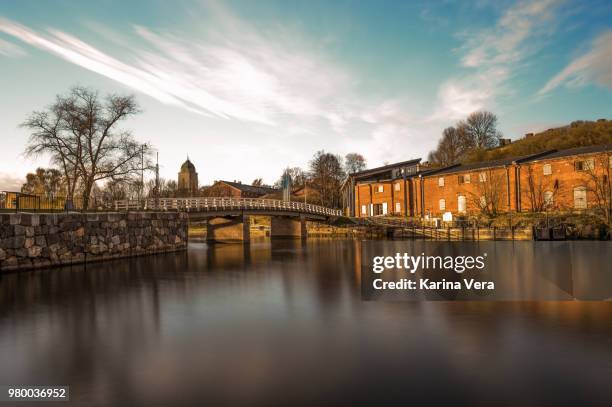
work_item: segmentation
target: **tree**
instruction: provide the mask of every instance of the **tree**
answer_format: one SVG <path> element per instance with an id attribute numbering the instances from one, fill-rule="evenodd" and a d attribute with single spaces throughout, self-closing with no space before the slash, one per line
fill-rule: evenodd
<path id="1" fill-rule="evenodd" d="M 64 182 L 61 171 L 54 168 L 37 168 L 34 173 L 28 173 L 26 176 L 26 183 L 21 187 L 21 192 L 31 194 L 42 195 L 48 198 L 55 197 L 63 192 Z"/>
<path id="2" fill-rule="evenodd" d="M 595 197 L 595 207 L 603 212 L 606 223 L 610 226 L 612 211 L 612 181 L 610 177 L 611 175 L 612 153 L 608 152 L 603 154 L 596 159 L 593 159 L 593 165 L 589 166 L 585 172 L 587 177 L 586 189 Z M 597 168 L 602 168 L 602 170 L 598 172 Z"/>
<path id="3" fill-rule="evenodd" d="M 118 123 L 137 114 L 139 110 L 133 96 L 109 95 L 102 101 L 97 91 L 77 86 L 71 89 L 68 94 L 57 96 L 55 103 L 45 111 L 34 111 L 22 125 L 32 131 L 26 150 L 27 155 L 49 154 L 53 162 L 60 165 L 66 178 L 69 200 L 73 197 L 77 183 L 81 183 L 83 207 L 88 208 L 92 189 L 97 181 L 110 179 L 116 181 L 129 179 L 144 170 L 152 168 L 150 157 L 151 147 L 147 144 L 138 143 L 129 132 L 118 129 Z"/>
<path id="4" fill-rule="evenodd" d="M 344 171 L 348 174 L 350 174 L 365 170 L 367 168 L 367 164 L 365 158 L 361 154 L 355 153 L 350 153 L 345 156 L 344 165 Z"/>
<path id="5" fill-rule="evenodd" d="M 341 157 L 321 150 L 316 153 L 310 163 L 310 177 L 312 186 L 320 193 L 320 204 L 329 207 L 339 207 L 341 198 L 340 193 L 340 185 L 345 176 L 341 163 Z"/>
<path id="6" fill-rule="evenodd" d="M 448 166 L 460 162 L 464 157 L 467 151 L 466 148 L 465 136 L 462 130 L 455 127 L 449 127 L 443 130 L 442 138 L 439 141 L 436 150 L 430 152 L 428 159 L 431 162 L 443 166 Z"/>
<path id="7" fill-rule="evenodd" d="M 504 192 L 504 176 L 500 173 L 490 169 L 479 172 L 475 190 L 475 192 L 470 192 L 471 197 L 475 207 L 477 207 L 481 213 L 490 216 L 495 216 L 501 211 L 503 202 Z"/>
<path id="8" fill-rule="evenodd" d="M 532 212 L 542 212 L 552 207 L 556 197 L 559 193 L 560 189 L 560 185 L 558 180 L 542 179 L 545 177 L 539 176 L 541 177 L 536 176 L 533 167 L 529 166 L 527 169 L 527 191 L 526 191 L 529 204 Z"/>
<path id="9" fill-rule="evenodd" d="M 463 142 L 463 148 L 467 150 L 472 149 L 482 150 L 498 146 L 501 134 L 497 129 L 497 118 L 495 114 L 487 111 L 478 111 L 470 114 L 466 120 L 458 123 L 457 128 L 461 135 Z"/>
<path id="10" fill-rule="evenodd" d="M 261 178 L 257 178 L 255 179 L 254 179 L 251 185 L 253 186 L 257 186 L 259 187 L 263 185 L 263 179 Z"/>
<path id="11" fill-rule="evenodd" d="M 293 188 L 299 188 L 304 187 L 307 181 L 308 174 L 306 174 L 302 168 L 298 167 L 287 167 L 283 172 L 279 178 L 274 184 L 274 188 L 282 188 L 283 178 L 287 172 L 291 178 Z"/>

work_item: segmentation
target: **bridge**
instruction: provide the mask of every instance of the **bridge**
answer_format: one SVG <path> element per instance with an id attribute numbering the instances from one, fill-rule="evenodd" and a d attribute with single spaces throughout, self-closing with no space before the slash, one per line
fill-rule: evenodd
<path id="1" fill-rule="evenodd" d="M 120 200 L 114 201 L 114 210 L 119 211 L 177 211 L 186 212 L 192 221 L 207 220 L 207 241 L 250 241 L 249 216 L 269 216 L 271 220 L 270 237 L 283 237 L 302 238 L 306 237 L 306 221 L 314 221 L 332 223 L 342 216 L 342 211 L 321 206 L 300 202 L 253 198 L 209 197 L 192 197 L 188 198 L 155 198 L 139 200 Z"/>

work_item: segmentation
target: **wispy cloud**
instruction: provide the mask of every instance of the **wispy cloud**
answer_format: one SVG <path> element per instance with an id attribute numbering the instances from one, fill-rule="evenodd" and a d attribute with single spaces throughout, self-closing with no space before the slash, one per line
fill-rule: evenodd
<path id="1" fill-rule="evenodd" d="M 612 31 L 607 31 L 598 36 L 593 42 L 590 50 L 573 61 L 560 72 L 547 82 L 545 86 L 538 92 L 539 96 L 545 94 L 563 84 L 572 87 L 582 86 L 589 83 L 594 83 L 598 85 L 612 89 Z"/>
<path id="2" fill-rule="evenodd" d="M 209 3 L 209 15 L 214 24 L 203 31 L 190 29 L 188 35 L 178 31 L 162 31 L 142 26 L 134 26 L 131 39 L 127 40 L 125 32 L 120 36 L 101 24 L 89 22 L 84 26 L 116 46 L 129 43 L 129 55 L 121 57 L 96 47 L 66 32 L 55 29 L 37 30 L 6 19 L 0 19 L 0 31 L 79 66 L 107 77 L 161 102 L 204 115 L 238 120 L 282 129 L 282 133 L 313 136 L 325 139 L 329 149 L 342 146 L 351 151 L 349 140 L 357 138 L 350 130 L 357 123 L 368 127 L 368 134 L 360 137 L 363 147 L 370 150 L 373 162 L 381 161 L 383 155 L 374 147 L 382 136 L 391 144 L 406 138 L 406 128 L 401 126 L 407 116 L 396 100 L 394 111 L 389 111 L 389 100 L 369 98 L 358 91 L 359 81 L 350 69 L 332 60 L 326 53 L 328 38 L 318 42 L 303 36 L 290 26 L 256 28 L 238 18 L 218 3 Z M 403 158 L 404 152 L 395 150 L 384 159 Z"/>
<path id="3" fill-rule="evenodd" d="M 26 55 L 25 50 L 15 44 L 9 42 L 4 40 L 0 39 L 0 56 L 11 57 L 21 57 Z"/>
<path id="4" fill-rule="evenodd" d="M 215 12 L 226 14 L 216 20 L 223 22 L 223 33 L 201 38 L 167 32 L 161 33 L 142 26 L 135 26 L 134 31 L 143 41 L 143 46 L 130 46 L 131 61 L 113 56 L 67 33 L 54 29 L 39 32 L 12 21 L 0 18 L 0 30 L 30 45 L 47 51 L 84 68 L 105 76 L 165 103 L 203 114 L 273 125 L 279 124 L 279 116 L 296 115 L 328 119 L 336 127 L 343 122 L 342 113 L 333 103 L 339 103 L 350 83 L 350 76 L 344 71 L 314 52 L 308 52 L 309 45 L 285 33 L 275 33 L 275 39 L 271 41 L 217 6 Z M 104 32 L 106 38 L 113 35 L 111 31 L 96 24 L 97 33 Z"/>
<path id="5" fill-rule="evenodd" d="M 506 84 L 526 58 L 537 50 L 541 43 L 540 39 L 552 30 L 555 24 L 546 24 L 546 20 L 550 22 L 555 14 L 555 7 L 561 2 L 557 0 L 535 0 L 533 1 L 521 1 L 505 11 L 493 27 L 475 32 L 469 31 L 460 33 L 459 37 L 464 39 L 463 45 L 457 50 L 461 56 L 460 65 L 467 70 L 464 75 L 452 78 L 440 86 L 438 96 L 438 105 L 432 117 L 434 119 L 448 118 L 459 119 L 476 110 L 494 108 L 498 97 L 512 92 Z"/>

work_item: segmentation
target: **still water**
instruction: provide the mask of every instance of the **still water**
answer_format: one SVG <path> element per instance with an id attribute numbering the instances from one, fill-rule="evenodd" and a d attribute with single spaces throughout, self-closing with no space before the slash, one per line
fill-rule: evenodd
<path id="1" fill-rule="evenodd" d="M 360 283 L 365 241 L 313 240 L 305 241 L 257 241 L 247 245 L 208 245 L 193 240 L 185 252 L 0 276 L 0 384 L 70 385 L 71 402 L 57 405 L 120 406 L 344 404 L 357 401 L 395 404 L 415 402 L 485 405 L 612 405 L 612 301 L 362 301 Z M 562 263 L 572 262 L 587 275 L 597 267 L 596 285 L 605 287 L 599 294 L 612 287 L 610 263 L 612 244 L 605 242 L 493 242 L 493 251 L 521 261 L 501 261 L 497 267 L 534 267 L 552 253 L 571 253 Z M 375 242 L 393 251 L 407 242 Z M 459 243 L 442 243 L 454 251 Z"/>

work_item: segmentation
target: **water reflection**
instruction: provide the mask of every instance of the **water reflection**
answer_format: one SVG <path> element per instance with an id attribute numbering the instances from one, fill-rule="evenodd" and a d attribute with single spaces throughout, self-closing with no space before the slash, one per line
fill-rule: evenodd
<path id="1" fill-rule="evenodd" d="M 345 403 L 351 400 L 403 403 L 407 401 L 446 402 L 490 405 L 526 403 L 544 405 L 554 402 L 584 403 L 596 394 L 600 403 L 612 403 L 609 379 L 612 368 L 612 302 L 363 302 L 359 296 L 363 250 L 372 242 L 323 240 L 254 241 L 251 245 L 218 245 L 211 247 L 193 240 L 187 253 L 170 254 L 36 272 L 2 275 L 0 279 L 0 383 L 39 384 L 71 384 L 73 405 L 155 405 L 234 404 Z M 534 250 L 530 243 L 509 253 L 507 248 L 497 244 L 489 248 L 509 266 L 529 270 L 544 257 L 553 265 L 544 277 L 557 281 L 554 267 L 570 263 L 576 271 L 591 265 L 586 258 L 603 255 L 597 241 L 576 245 L 551 245 L 545 250 Z M 560 280 L 573 290 L 600 280 L 601 275 L 574 273 L 572 282 Z M 412 243 L 388 241 L 377 243 L 394 252 Z M 429 245 L 426 250 L 457 250 Z"/>

